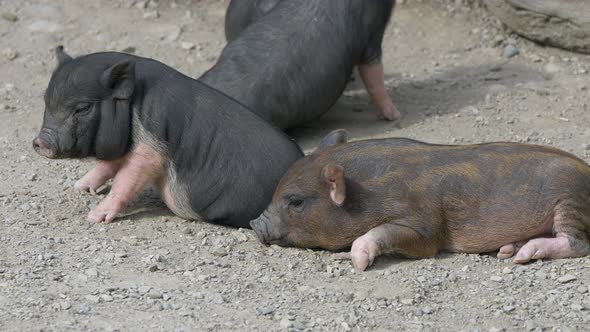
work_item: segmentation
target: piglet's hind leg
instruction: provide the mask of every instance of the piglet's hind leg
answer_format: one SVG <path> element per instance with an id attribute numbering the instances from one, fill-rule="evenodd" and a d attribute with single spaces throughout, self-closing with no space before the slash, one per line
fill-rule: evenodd
<path id="1" fill-rule="evenodd" d="M 125 159 L 120 169 L 116 175 L 111 190 L 105 199 L 94 209 L 89 214 L 87 219 L 91 222 L 104 222 L 108 223 L 115 219 L 117 214 L 123 210 L 128 203 L 142 191 L 145 186 L 163 175 L 164 169 L 164 161 L 162 156 L 152 148 L 144 144 L 139 144 Z"/>
<path id="2" fill-rule="evenodd" d="M 590 244 L 587 231 L 590 225 L 590 209 L 588 206 L 586 196 L 564 200 L 557 205 L 554 209 L 553 222 L 552 228 L 556 237 L 530 239 L 519 251 L 513 259 L 514 263 L 525 263 L 535 259 L 551 259 L 580 257 L 590 254 Z"/>
<path id="3" fill-rule="evenodd" d="M 372 229 L 364 235 L 358 238 L 353 242 L 351 250 L 351 257 L 354 268 L 359 271 L 363 271 L 372 264 L 375 258 L 383 253 L 393 253 L 412 258 L 433 257 L 438 251 L 438 247 L 435 241 L 426 239 L 419 233 L 413 229 L 407 226 L 395 224 L 385 224 Z"/>
<path id="4" fill-rule="evenodd" d="M 520 241 L 518 242 L 510 243 L 503 246 L 499 249 L 497 256 L 498 259 L 507 259 L 513 257 L 527 241 Z"/>
<path id="5" fill-rule="evenodd" d="M 374 64 L 364 64 L 359 66 L 359 72 L 366 89 L 372 100 L 377 112 L 377 115 L 380 119 L 392 121 L 398 121 L 402 116 L 393 103 L 388 93 L 384 83 L 384 77 L 383 66 L 380 62 Z"/>
<path id="6" fill-rule="evenodd" d="M 538 238 L 529 240 L 518 252 L 512 262 L 521 264 L 529 262 L 530 260 L 541 259 L 571 258 L 584 256 L 590 253 L 590 249 L 589 245 L 581 240 L 576 239 L 564 233 L 558 233 L 555 238 Z"/>

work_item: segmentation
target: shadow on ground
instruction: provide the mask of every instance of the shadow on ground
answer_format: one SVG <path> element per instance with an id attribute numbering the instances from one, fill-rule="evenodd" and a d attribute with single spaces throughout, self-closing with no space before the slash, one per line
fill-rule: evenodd
<path id="1" fill-rule="evenodd" d="M 475 104 L 483 100 L 487 94 L 501 93 L 509 91 L 521 83 L 540 81 L 545 81 L 544 73 L 522 66 L 524 65 L 505 63 L 479 65 L 474 67 L 461 67 L 448 71 L 435 74 L 430 79 L 422 81 L 407 81 L 397 84 L 402 79 L 394 75 L 387 78 L 390 94 L 394 102 L 402 113 L 404 117 L 400 124 L 377 120 L 371 104 L 359 81 L 355 80 L 336 104 L 330 111 L 317 121 L 302 127 L 291 130 L 290 134 L 307 150 L 314 147 L 318 139 L 333 129 L 344 128 L 348 130 L 351 138 L 364 138 L 368 128 L 369 136 L 389 135 L 398 128 L 404 128 L 409 127 L 421 121 L 429 114 L 444 114 L 456 112 L 467 106 Z"/>

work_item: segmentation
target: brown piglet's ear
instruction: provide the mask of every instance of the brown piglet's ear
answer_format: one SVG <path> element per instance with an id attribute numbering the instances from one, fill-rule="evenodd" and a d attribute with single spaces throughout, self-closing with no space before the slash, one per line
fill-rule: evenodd
<path id="1" fill-rule="evenodd" d="M 348 133 L 346 130 L 342 129 L 336 129 L 327 134 L 320 142 L 320 143 L 316 151 L 318 151 L 333 145 L 339 144 L 346 143 L 348 139 Z"/>
<path id="2" fill-rule="evenodd" d="M 322 176 L 325 182 L 329 185 L 330 191 L 330 197 L 333 202 L 338 206 L 342 206 L 345 200 L 346 196 L 346 188 L 344 174 L 344 170 L 342 166 L 338 165 L 328 164 L 323 168 L 322 172 Z"/>
<path id="3" fill-rule="evenodd" d="M 58 62 L 58 66 L 60 66 L 63 64 L 72 60 L 72 57 L 69 55 L 64 51 L 64 47 L 62 45 L 58 45 L 55 50 L 57 62 Z"/>

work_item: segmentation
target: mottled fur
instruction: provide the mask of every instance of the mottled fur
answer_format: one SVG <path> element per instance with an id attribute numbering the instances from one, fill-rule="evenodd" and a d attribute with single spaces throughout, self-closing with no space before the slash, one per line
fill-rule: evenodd
<path id="1" fill-rule="evenodd" d="M 469 253 L 492 252 L 507 244 L 553 234 L 567 237 L 570 248 L 554 241 L 555 250 L 545 258 L 580 256 L 590 253 L 590 168 L 585 162 L 570 154 L 551 147 L 514 143 L 493 143 L 457 146 L 429 144 L 407 139 L 392 138 L 388 139 L 359 141 L 345 144 L 329 144 L 295 163 L 281 181 L 273 197 L 273 201 L 265 216 L 250 223 L 264 242 L 303 247 L 317 247 L 335 250 L 350 247 L 356 239 L 368 234 L 370 241 L 378 243 L 379 250 L 416 258 L 433 256 L 441 250 Z M 345 182 L 346 197 L 343 204 L 335 204 L 322 172 L 328 164 L 342 166 Z M 327 137 L 328 141 L 339 143 L 334 138 Z"/>

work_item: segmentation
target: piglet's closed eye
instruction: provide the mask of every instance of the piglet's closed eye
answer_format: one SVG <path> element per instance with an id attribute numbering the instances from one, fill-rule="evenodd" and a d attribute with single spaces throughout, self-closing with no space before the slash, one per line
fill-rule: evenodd
<path id="1" fill-rule="evenodd" d="M 333 202 L 338 206 L 342 206 L 345 200 L 346 196 L 346 188 L 344 174 L 344 170 L 342 166 L 338 165 L 328 164 L 323 168 L 322 173 L 325 182 L 329 185 L 330 191 L 330 197 Z"/>

